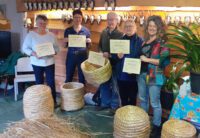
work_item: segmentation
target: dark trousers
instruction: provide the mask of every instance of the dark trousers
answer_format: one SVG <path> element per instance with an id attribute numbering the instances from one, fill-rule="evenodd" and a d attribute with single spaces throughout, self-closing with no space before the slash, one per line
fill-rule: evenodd
<path id="1" fill-rule="evenodd" d="M 45 74 L 47 85 L 51 88 L 51 92 L 53 97 L 54 102 L 56 102 L 56 97 L 55 82 L 55 64 L 45 67 L 38 66 L 32 65 L 33 67 L 34 72 L 36 80 L 36 84 L 44 84 L 44 72 Z"/>
<path id="2" fill-rule="evenodd" d="M 135 81 L 126 81 L 118 80 L 118 84 L 119 90 L 121 101 L 122 106 L 129 105 L 136 105 L 137 97 L 138 89 L 137 82 Z"/>
<path id="3" fill-rule="evenodd" d="M 79 82 L 85 84 L 85 79 L 81 69 L 81 63 L 87 59 L 87 52 L 85 51 L 69 51 L 67 55 L 66 66 L 66 81 L 64 82 L 72 82 L 74 74 L 76 67 L 78 68 L 78 76 Z"/>

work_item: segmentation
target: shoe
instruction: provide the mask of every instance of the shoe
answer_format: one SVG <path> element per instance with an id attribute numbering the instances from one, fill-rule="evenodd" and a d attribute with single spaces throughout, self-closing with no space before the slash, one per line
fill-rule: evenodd
<path id="1" fill-rule="evenodd" d="M 96 111 L 100 111 L 110 108 L 108 107 L 96 106 L 95 109 Z"/>
<path id="2" fill-rule="evenodd" d="M 161 136 L 161 126 L 159 126 L 153 125 L 152 132 L 151 130 L 150 138 L 160 138 Z"/>

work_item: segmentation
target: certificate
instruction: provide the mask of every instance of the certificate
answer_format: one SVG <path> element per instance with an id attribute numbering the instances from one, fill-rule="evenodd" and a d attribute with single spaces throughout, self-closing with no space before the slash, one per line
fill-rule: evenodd
<path id="1" fill-rule="evenodd" d="M 52 43 L 42 43 L 44 44 L 39 44 L 35 46 L 36 48 L 36 52 L 38 57 L 42 57 L 52 55 L 56 54 L 55 53 L 55 51 Z"/>
<path id="2" fill-rule="evenodd" d="M 130 40 L 117 40 L 111 39 L 110 42 L 110 53 L 114 53 L 114 54 L 118 53 L 129 54 L 130 52 Z"/>
<path id="3" fill-rule="evenodd" d="M 99 53 L 92 51 L 89 52 L 88 62 L 92 63 L 93 64 L 99 65 L 100 66 L 104 66 L 105 64 L 105 58 L 104 58 L 102 53 Z"/>
<path id="4" fill-rule="evenodd" d="M 86 36 L 84 35 L 68 35 L 68 47 L 86 47 Z"/>
<path id="5" fill-rule="evenodd" d="M 123 73 L 124 72 L 132 74 L 140 74 L 141 66 L 141 60 L 140 59 L 130 58 L 125 58 L 123 69 Z"/>

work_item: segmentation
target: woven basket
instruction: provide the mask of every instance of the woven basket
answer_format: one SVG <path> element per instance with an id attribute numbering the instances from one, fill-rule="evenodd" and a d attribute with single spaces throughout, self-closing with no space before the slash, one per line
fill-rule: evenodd
<path id="1" fill-rule="evenodd" d="M 110 64 L 110 62 L 107 58 L 106 61 L 105 66 L 97 66 L 88 62 L 87 60 L 85 61 L 81 64 L 81 68 L 85 77 L 86 81 L 90 84 L 96 87 L 99 87 L 99 85 L 109 80 L 111 76 L 112 72 L 112 68 Z"/>
<path id="2" fill-rule="evenodd" d="M 172 119 L 170 120 L 169 120 L 163 124 L 161 137 L 164 138 L 195 138 L 196 132 L 196 131 L 195 127 L 191 124 L 185 121 L 181 120 L 176 120 Z"/>
<path id="3" fill-rule="evenodd" d="M 83 107 L 84 105 L 84 85 L 82 83 L 74 82 L 70 82 L 66 83 L 65 82 L 62 86 L 61 84 L 61 109 L 65 110 L 66 111 L 70 111 L 77 110 Z"/>
<path id="4" fill-rule="evenodd" d="M 54 109 L 53 100 L 50 87 L 45 85 L 35 85 L 26 89 L 26 90 L 23 97 L 23 107 L 25 118 L 32 119 L 40 119 L 45 117 L 51 117 L 53 115 Z"/>
<path id="5" fill-rule="evenodd" d="M 150 126 L 149 117 L 147 113 L 142 109 L 138 107 L 129 105 L 118 109 L 114 117 L 114 132 L 113 134 L 115 138 L 149 138 L 150 130 Z"/>

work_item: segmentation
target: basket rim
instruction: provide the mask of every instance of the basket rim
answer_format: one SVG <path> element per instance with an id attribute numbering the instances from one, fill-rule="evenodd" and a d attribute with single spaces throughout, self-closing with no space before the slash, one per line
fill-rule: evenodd
<path id="1" fill-rule="evenodd" d="M 61 84 L 60 87 L 61 90 L 65 88 L 62 87 L 66 84 L 76 84 L 80 85 L 80 87 L 74 88 L 67 88 L 70 90 L 77 90 L 81 88 L 84 88 L 84 84 L 79 82 L 68 82 Z"/>

